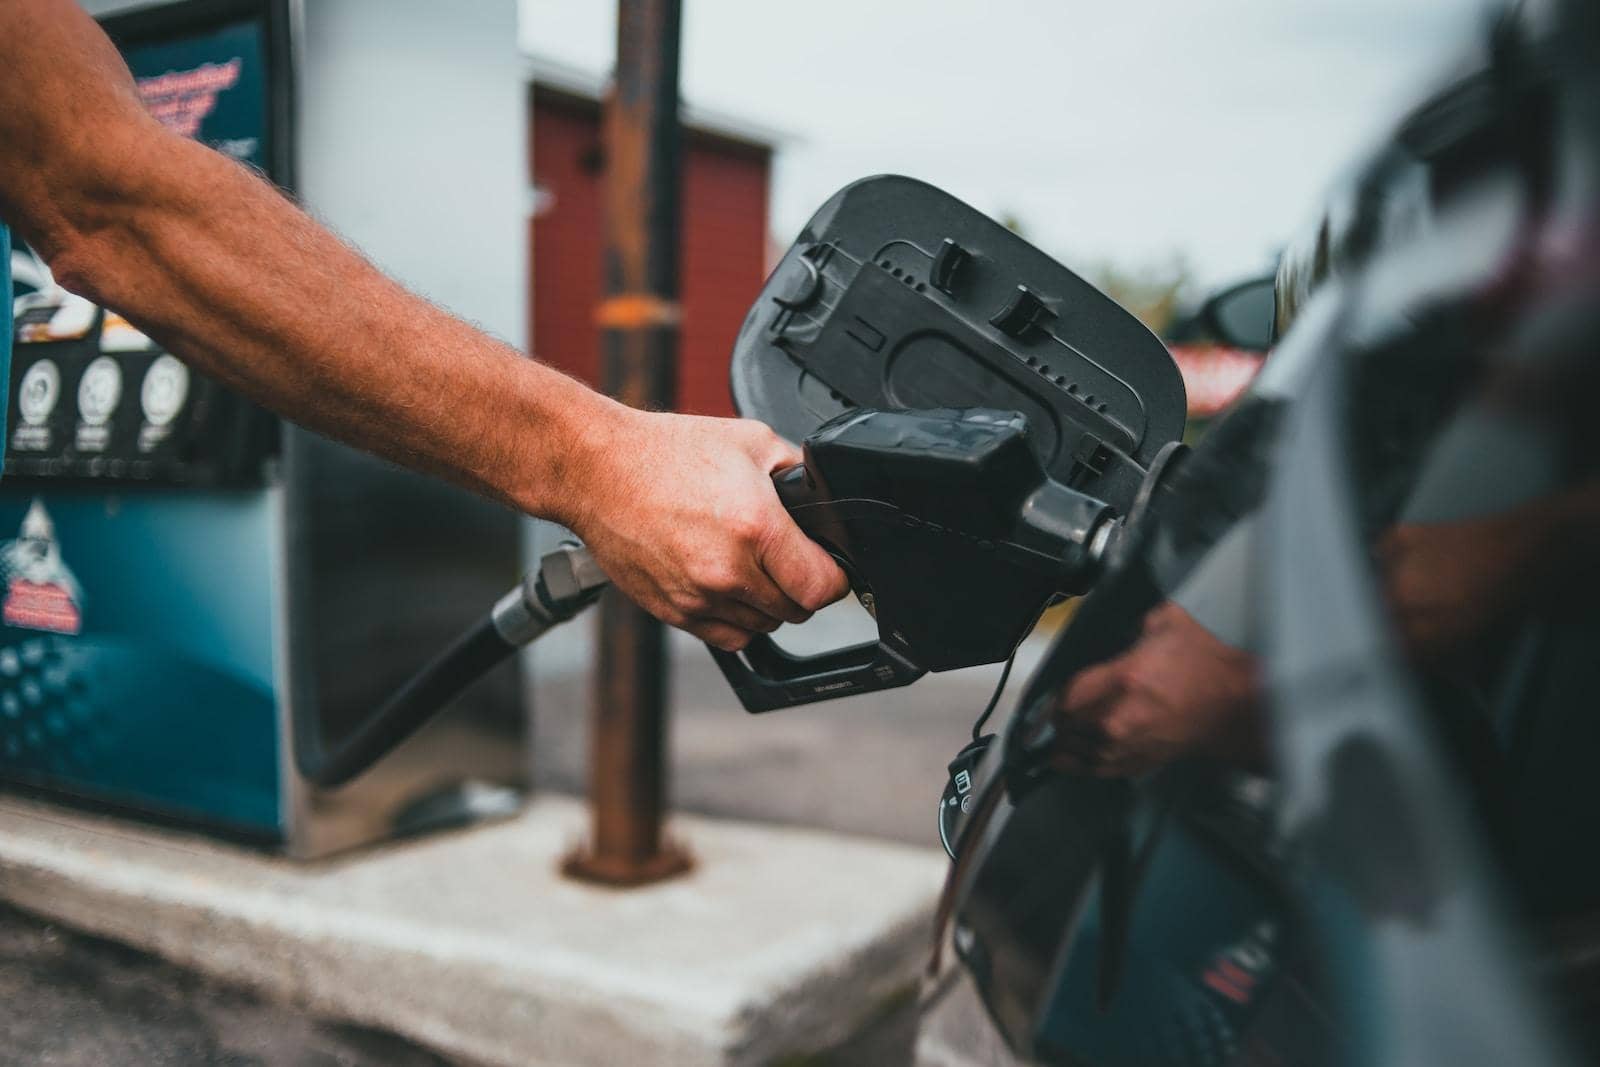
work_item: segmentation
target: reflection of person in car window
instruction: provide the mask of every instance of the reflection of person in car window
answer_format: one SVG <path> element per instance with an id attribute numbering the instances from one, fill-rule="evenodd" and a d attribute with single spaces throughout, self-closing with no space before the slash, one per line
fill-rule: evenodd
<path id="1" fill-rule="evenodd" d="M 1142 774 L 1183 756 L 1209 756 L 1232 762 L 1257 762 L 1261 752 L 1259 719 L 1260 682 L 1256 658 L 1217 639 L 1178 604 L 1168 601 L 1147 614 L 1141 636 L 1124 654 L 1081 671 L 1058 695 L 1058 713 L 1062 728 L 1058 765 L 1065 770 L 1117 777 Z"/>
<path id="2" fill-rule="evenodd" d="M 1377 552 L 1390 611 L 1401 640 L 1418 665 L 1434 669 L 1476 668 L 1489 662 L 1484 645 L 1530 610 L 1555 610 L 1586 604 L 1600 591 L 1600 483 L 1590 483 L 1498 514 L 1458 522 L 1396 525 L 1379 538 Z M 1184 756 L 1204 757 L 1242 765 L 1259 765 L 1265 753 L 1260 674 L 1256 656 L 1220 641 L 1177 604 L 1169 601 L 1148 613 L 1140 638 L 1120 656 L 1081 671 L 1057 695 L 1057 713 L 1062 726 L 1058 765 L 1068 771 L 1114 777 L 1140 775 Z"/>
<path id="3" fill-rule="evenodd" d="M 1483 642 L 1496 636 L 1502 625 L 1533 609 L 1556 609 L 1584 603 L 1600 586 L 1600 562 L 1593 549 L 1600 544 L 1600 483 L 1593 483 L 1541 498 L 1508 512 L 1459 522 L 1396 526 L 1380 539 L 1378 550 L 1389 608 L 1409 652 L 1422 664 L 1470 668 L 1483 661 Z"/>

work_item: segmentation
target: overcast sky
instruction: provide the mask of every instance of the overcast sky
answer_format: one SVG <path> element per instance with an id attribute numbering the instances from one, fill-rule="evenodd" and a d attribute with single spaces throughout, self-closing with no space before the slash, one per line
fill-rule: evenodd
<path id="1" fill-rule="evenodd" d="M 683 87 L 686 101 L 788 132 L 773 179 L 772 228 L 786 242 L 829 193 L 856 177 L 890 170 L 927 179 L 991 213 L 1015 215 L 1034 241 L 1073 266 L 1107 259 L 1135 268 L 1186 255 L 1203 283 L 1221 283 L 1260 269 L 1279 245 L 1308 220 L 1330 181 L 1449 56 L 1477 7 L 1470 0 L 810 0 L 685 0 Z M 521 0 L 523 49 L 600 74 L 609 69 L 614 46 L 614 4 L 606 0 Z"/>

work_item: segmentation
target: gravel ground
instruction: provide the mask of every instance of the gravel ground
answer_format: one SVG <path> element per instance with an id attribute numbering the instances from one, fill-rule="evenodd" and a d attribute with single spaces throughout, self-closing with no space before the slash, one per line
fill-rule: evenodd
<path id="1" fill-rule="evenodd" d="M 83 936 L 0 905 L 0 1002 L 6 1006 L 0 1060 L 7 1067 L 328 1067 L 442 1067 L 449 1062 L 397 1038 L 370 1030 L 318 1021 L 297 1010 L 271 1003 L 111 942 Z"/>

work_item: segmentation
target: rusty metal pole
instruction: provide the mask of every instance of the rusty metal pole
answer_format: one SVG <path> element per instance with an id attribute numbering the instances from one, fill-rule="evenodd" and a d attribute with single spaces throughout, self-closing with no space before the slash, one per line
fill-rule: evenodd
<path id="1" fill-rule="evenodd" d="M 681 136 L 678 118 L 680 0 L 619 0 L 616 72 L 603 116 L 606 297 L 597 314 L 602 336 L 603 386 L 620 400 L 640 408 L 668 409 L 675 405 L 677 343 Z M 662 835 L 666 792 L 666 703 L 669 664 L 664 626 L 613 591 L 602 602 L 597 683 L 592 711 L 590 783 L 592 839 L 564 863 L 568 875 L 614 885 L 638 885 L 667 878 L 690 868 L 689 855 Z"/>

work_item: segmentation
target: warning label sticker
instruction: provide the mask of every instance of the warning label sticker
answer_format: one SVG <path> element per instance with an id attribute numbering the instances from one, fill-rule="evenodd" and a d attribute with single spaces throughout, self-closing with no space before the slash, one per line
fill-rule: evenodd
<path id="1" fill-rule="evenodd" d="M 78 583 L 63 559 L 52 521 L 40 500 L 34 499 L 24 519 L 19 536 L 0 544 L 0 576 L 3 580 L 5 593 L 0 619 L 8 626 L 76 635 L 82 628 L 82 594 Z"/>
<path id="2" fill-rule="evenodd" d="M 197 137 L 203 120 L 215 110 L 218 94 L 238 85 L 243 61 L 236 56 L 225 63 L 206 63 L 196 69 L 173 71 L 157 76 L 138 79 L 138 89 L 148 110 L 166 127 L 187 137 Z"/>

